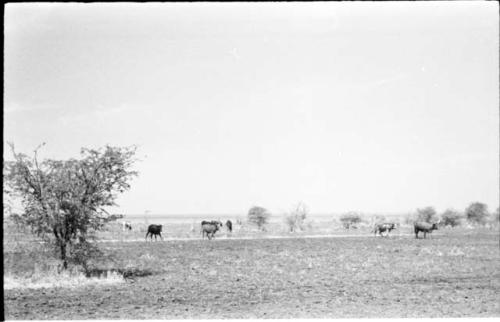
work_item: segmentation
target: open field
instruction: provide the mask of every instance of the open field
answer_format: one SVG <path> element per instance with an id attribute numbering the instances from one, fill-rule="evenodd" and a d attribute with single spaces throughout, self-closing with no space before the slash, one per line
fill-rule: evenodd
<path id="1" fill-rule="evenodd" d="M 77 287 L 66 287 L 31 289 L 5 289 L 5 314 L 7 319 L 157 319 L 180 318 L 225 318 L 416 317 L 487 317 L 500 315 L 500 259 L 498 231 L 486 229 L 445 229 L 433 232 L 433 239 L 415 240 L 413 236 L 404 234 L 381 238 L 367 233 L 352 237 L 324 238 L 239 239 L 191 240 L 171 240 L 160 242 L 131 241 L 127 242 L 104 242 L 100 245 L 115 259 L 112 265 L 116 268 L 128 267 L 143 273 L 141 277 L 127 278 L 122 283 L 84 285 Z M 22 270 L 22 263 L 33 259 L 18 252 L 7 251 L 4 255 L 5 272 Z"/>

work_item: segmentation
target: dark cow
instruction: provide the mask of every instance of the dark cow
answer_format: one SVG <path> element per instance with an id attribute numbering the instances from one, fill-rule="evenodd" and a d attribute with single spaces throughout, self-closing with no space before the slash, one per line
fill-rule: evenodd
<path id="1" fill-rule="evenodd" d="M 205 220 L 201 222 L 201 226 L 202 238 L 203 240 L 205 234 L 210 241 L 213 238 L 215 233 L 223 226 L 222 222 L 213 220 L 214 221 L 205 221 Z"/>
<path id="2" fill-rule="evenodd" d="M 148 226 L 148 231 L 146 235 L 146 241 L 148 237 L 149 234 L 151 238 L 152 241 L 153 235 L 155 236 L 155 240 L 157 240 L 157 236 L 158 234 L 163 241 L 163 238 L 161 234 L 162 229 L 162 225 L 156 225 L 152 224 Z"/>
<path id="3" fill-rule="evenodd" d="M 418 233 L 423 231 L 425 240 L 426 236 L 427 233 L 431 234 L 433 230 L 438 230 L 438 224 L 436 223 L 419 222 L 415 222 L 414 225 L 414 229 L 416 238 L 418 238 Z"/>
<path id="4" fill-rule="evenodd" d="M 226 221 L 226 226 L 229 232 L 231 233 L 232 231 L 232 222 L 229 220 Z"/>
<path id="5" fill-rule="evenodd" d="M 395 223 L 378 223 L 380 224 L 376 224 L 373 231 L 376 237 L 377 234 L 381 235 L 379 236 L 383 236 L 382 233 L 384 232 L 388 232 L 386 233 L 386 237 L 388 236 L 391 230 L 396 229 L 396 227 Z"/>

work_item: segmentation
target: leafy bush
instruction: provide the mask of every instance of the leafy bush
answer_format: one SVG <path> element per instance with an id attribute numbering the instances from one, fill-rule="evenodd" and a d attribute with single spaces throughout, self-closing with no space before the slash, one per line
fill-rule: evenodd
<path id="1" fill-rule="evenodd" d="M 466 208 L 465 213 L 468 222 L 472 224 L 485 224 L 486 220 L 487 220 L 488 214 L 487 205 L 483 203 L 479 202 L 473 202 Z"/>
<path id="2" fill-rule="evenodd" d="M 452 209 L 448 209 L 442 213 L 441 216 L 441 224 L 444 226 L 449 226 L 453 227 L 460 226 L 463 216 L 461 213 Z"/>
<path id="3" fill-rule="evenodd" d="M 430 223 L 436 222 L 437 220 L 437 213 L 434 207 L 430 207 L 420 208 L 422 209 L 417 209 L 417 215 L 416 217 L 417 221 L 422 221 Z"/>
<path id="4" fill-rule="evenodd" d="M 270 215 L 270 214 L 265 208 L 257 206 L 253 206 L 255 207 L 250 208 L 249 213 L 248 211 L 247 218 L 248 222 L 257 225 L 257 227 L 261 230 L 265 230 L 264 225 L 268 223 Z"/>
<path id="5" fill-rule="evenodd" d="M 304 230 L 304 222 L 307 216 L 308 212 L 308 208 L 304 203 L 300 202 L 299 202 L 290 213 L 285 215 L 285 223 L 286 223 L 288 227 L 290 232 L 294 232 L 298 230 Z"/>
<path id="6" fill-rule="evenodd" d="M 14 150 L 14 145 L 10 144 L 14 161 L 5 161 L 3 170 L 4 188 L 4 195 L 17 196 L 22 205 L 23 213 L 12 217 L 19 225 L 29 227 L 33 233 L 42 238 L 59 252 L 59 256 L 64 268 L 68 268 L 68 262 L 82 263 L 82 256 L 94 254 L 93 248 L 84 242 L 96 232 L 104 229 L 106 223 L 116 219 L 116 216 L 111 216 L 104 208 L 116 205 L 115 201 L 119 194 L 131 188 L 128 182 L 138 173 L 130 170 L 135 161 L 135 147 L 123 148 L 106 146 L 104 150 L 81 149 L 81 159 L 58 160 L 46 159 L 39 162 L 37 155 L 38 150 L 43 144 L 35 149 L 33 159 Z M 4 212 L 10 208 L 4 208 Z"/>
<path id="7" fill-rule="evenodd" d="M 356 228 L 356 224 L 360 223 L 362 220 L 361 215 L 355 212 L 348 212 L 340 217 L 340 221 L 342 222 L 344 228 L 348 229 L 351 228 Z"/>

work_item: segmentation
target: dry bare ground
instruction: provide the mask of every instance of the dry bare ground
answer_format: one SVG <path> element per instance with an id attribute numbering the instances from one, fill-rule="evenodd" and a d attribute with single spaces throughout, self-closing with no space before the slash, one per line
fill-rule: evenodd
<path id="1" fill-rule="evenodd" d="M 184 318 L 297 318 L 428 317 L 483 317 L 500 316 L 500 265 L 499 236 L 497 231 L 456 229 L 433 232 L 433 239 L 416 239 L 412 236 L 375 237 L 369 234 L 358 237 L 269 239 L 181 240 L 157 242 L 113 242 L 101 244 L 109 254 L 114 254 L 116 268 L 132 268 L 141 274 L 133 274 L 120 283 L 83 285 L 76 287 L 57 287 L 33 289 L 17 288 L 5 290 L 5 319 L 161 319 Z M 9 265 L 22 257 L 18 254 L 4 253 Z"/>

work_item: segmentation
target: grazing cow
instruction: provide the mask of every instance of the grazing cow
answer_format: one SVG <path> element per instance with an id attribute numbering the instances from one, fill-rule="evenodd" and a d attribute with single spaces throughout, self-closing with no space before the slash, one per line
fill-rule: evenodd
<path id="1" fill-rule="evenodd" d="M 231 233 L 232 231 L 232 222 L 229 220 L 226 221 L 226 226 L 229 232 Z"/>
<path id="2" fill-rule="evenodd" d="M 122 223 L 122 227 L 123 231 L 128 230 L 132 230 L 132 226 L 130 222 L 125 222 L 127 221 L 123 222 Z"/>
<path id="3" fill-rule="evenodd" d="M 210 241 L 213 238 L 215 233 L 223 226 L 222 222 L 218 221 L 205 221 L 205 220 L 201 222 L 201 226 L 202 238 L 203 240 L 205 234 Z"/>
<path id="4" fill-rule="evenodd" d="M 396 227 L 395 223 L 378 223 L 380 224 L 376 224 L 373 230 L 373 231 L 375 234 L 376 237 L 377 233 L 381 236 L 383 236 L 382 233 L 383 232 L 388 232 L 386 233 L 386 237 L 389 235 L 390 231 L 396 228 Z"/>
<path id="5" fill-rule="evenodd" d="M 426 238 L 426 234 L 429 233 L 429 234 L 432 233 L 433 230 L 438 230 L 438 224 L 436 223 L 419 222 L 415 222 L 414 225 L 414 229 L 416 238 L 418 238 L 418 234 L 419 232 L 423 232 L 424 234 L 424 239 Z"/>
<path id="6" fill-rule="evenodd" d="M 148 237 L 149 234 L 152 242 L 153 235 L 155 236 L 155 240 L 157 240 L 157 236 L 158 234 L 163 241 L 163 238 L 161 234 L 162 229 L 162 225 L 156 225 L 152 224 L 148 226 L 148 231 L 146 235 L 146 241 Z"/>

